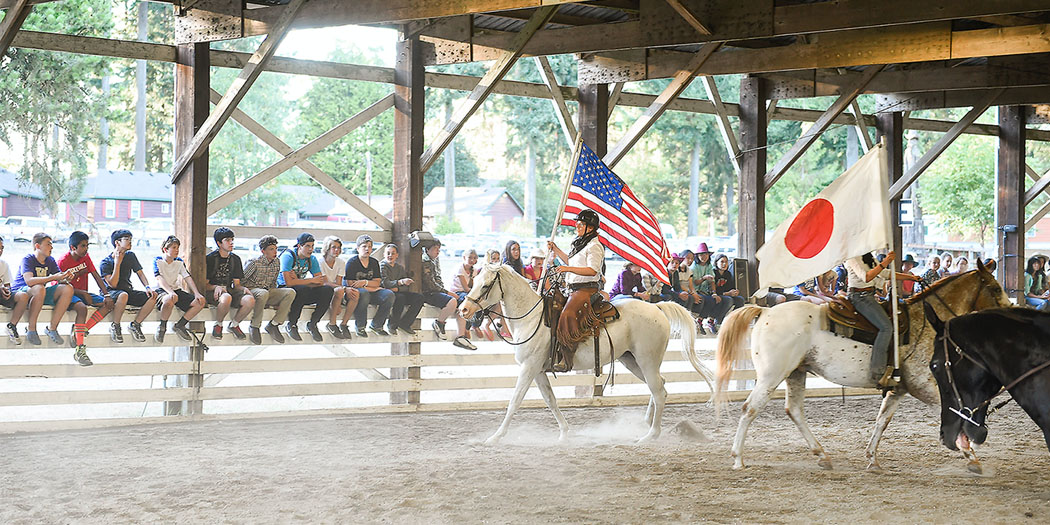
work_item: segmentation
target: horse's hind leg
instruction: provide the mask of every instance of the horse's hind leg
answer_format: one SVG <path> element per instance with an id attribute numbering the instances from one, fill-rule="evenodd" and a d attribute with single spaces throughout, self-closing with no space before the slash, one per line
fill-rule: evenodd
<path id="1" fill-rule="evenodd" d="M 535 377 L 535 381 L 546 404 L 553 414 L 557 421 L 559 426 L 559 441 L 565 441 L 568 436 L 568 424 L 559 408 L 550 383 L 546 373 L 541 372 Z"/>
<path id="2" fill-rule="evenodd" d="M 882 470 L 877 460 L 877 449 L 883 434 L 890 422 L 903 397 L 904 393 L 895 389 L 888 392 L 883 399 L 872 436 L 866 450 L 866 455 L 869 462 L 867 469 L 872 470 Z"/>
<path id="3" fill-rule="evenodd" d="M 755 386 L 744 403 L 742 409 L 743 413 L 739 421 L 731 452 L 734 462 L 733 469 L 740 469 L 744 467 L 742 456 L 743 446 L 748 428 L 751 423 L 756 418 L 758 413 L 769 401 L 772 393 L 784 378 L 780 377 L 773 381 L 760 375 Z"/>
<path id="4" fill-rule="evenodd" d="M 648 433 L 636 443 L 641 444 L 654 440 L 660 436 L 661 432 L 662 413 L 665 405 L 667 393 L 665 387 L 665 380 L 660 374 L 660 365 L 663 357 L 661 353 L 659 360 L 647 359 L 638 364 L 643 378 L 646 382 L 651 392 L 650 404 L 651 412 L 650 428 Z M 666 349 L 666 343 L 658 347 Z M 649 410 L 647 410 L 647 419 L 649 419 Z"/>
<path id="5" fill-rule="evenodd" d="M 626 352 L 620 356 L 619 361 L 634 375 L 641 380 L 645 381 L 644 375 L 634 356 L 631 352 Z M 652 425 L 655 408 L 655 401 L 651 395 L 650 398 L 645 415 L 645 420 L 647 424 Z"/>
<path id="6" fill-rule="evenodd" d="M 486 440 L 485 444 L 491 445 L 496 443 L 506 434 L 512 417 L 519 407 L 529 387 L 538 374 L 542 365 L 542 359 L 522 363 L 517 380 L 514 392 L 508 405 L 507 413 L 502 423 L 495 433 Z"/>
<path id="7" fill-rule="evenodd" d="M 803 407 L 805 396 L 805 388 L 806 372 L 801 369 L 795 369 L 788 377 L 786 381 L 786 394 L 785 407 L 787 415 L 795 423 L 813 454 L 819 457 L 818 464 L 821 468 L 828 469 L 832 468 L 830 459 L 812 433 L 805 419 Z"/>

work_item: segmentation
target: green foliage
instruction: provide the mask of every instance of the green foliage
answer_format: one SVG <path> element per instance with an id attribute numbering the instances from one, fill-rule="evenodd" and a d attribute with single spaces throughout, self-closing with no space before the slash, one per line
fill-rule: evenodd
<path id="1" fill-rule="evenodd" d="M 454 141 L 456 187 L 472 187 L 480 185 L 480 168 L 472 154 L 462 143 L 467 141 Z M 424 175 L 424 195 L 428 195 L 433 188 L 445 186 L 445 169 L 444 156 L 448 154 L 450 150 L 446 149 L 438 159 Z"/>
<path id="2" fill-rule="evenodd" d="M 59 202 L 79 199 L 88 170 L 89 146 L 98 139 L 98 121 L 105 108 L 96 81 L 105 73 L 105 62 L 102 58 L 73 54 L 39 51 L 10 47 L 6 55 L 7 60 L 0 69 L 0 116 L 0 140 L 11 146 L 16 135 L 24 141 L 24 162 L 19 173 L 23 178 L 40 186 L 45 194 L 44 205 L 53 214 Z M 108 34 L 112 23 L 109 0 L 83 0 L 79 2 L 48 3 L 35 6 L 23 25 L 24 30 L 55 31 L 59 27 L 69 34 Z"/>
<path id="3" fill-rule="evenodd" d="M 964 236 L 977 238 L 983 247 L 993 232 L 994 222 L 995 194 L 994 166 L 995 158 L 993 139 L 970 136 L 960 136 L 928 170 L 920 187 L 920 201 L 924 212 L 935 214 L 948 231 Z"/>
<path id="4" fill-rule="evenodd" d="M 436 222 L 434 234 L 440 235 L 463 233 L 463 229 L 459 222 L 454 217 L 452 218 L 444 215 L 436 216 Z"/>

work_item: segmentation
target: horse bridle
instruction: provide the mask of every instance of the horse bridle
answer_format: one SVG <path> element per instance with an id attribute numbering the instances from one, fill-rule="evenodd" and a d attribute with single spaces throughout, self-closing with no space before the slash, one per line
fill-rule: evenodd
<path id="1" fill-rule="evenodd" d="M 531 314 L 537 307 L 543 303 L 543 299 L 542 293 L 537 303 L 521 316 L 511 316 L 491 310 L 491 306 L 489 307 L 482 305 L 480 301 L 484 300 L 495 286 L 498 286 L 502 297 L 504 292 L 501 280 L 502 270 L 496 270 L 494 279 L 483 287 L 477 299 L 472 298 L 469 293 L 465 296 L 465 300 L 472 302 L 480 308 L 480 313 L 493 322 L 493 315 L 505 320 L 518 320 L 523 319 Z M 519 342 L 515 342 L 507 339 L 501 332 L 501 330 L 496 330 L 497 334 L 505 343 L 516 346 L 524 344 L 530 341 L 538 332 L 542 319 L 537 325 L 532 334 L 527 338 Z"/>
<path id="2" fill-rule="evenodd" d="M 984 285 L 988 282 L 985 276 L 978 274 L 981 280 L 980 290 L 975 295 L 968 311 L 974 311 L 980 298 L 980 294 L 985 291 L 990 294 L 992 293 L 986 290 Z M 916 347 L 928 323 L 923 323 L 922 327 L 917 337 L 914 338 L 910 344 L 911 350 L 901 361 L 902 363 L 910 358 L 917 351 Z M 936 289 L 931 289 L 930 294 L 939 301 L 945 309 L 955 317 L 959 315 L 940 295 Z M 922 281 L 924 288 L 932 286 L 929 282 L 924 279 Z M 929 300 L 925 298 L 921 301 L 926 302 Z"/>
<path id="3" fill-rule="evenodd" d="M 975 358 L 964 352 L 961 346 L 952 339 L 950 333 L 950 324 L 952 318 L 944 322 L 943 348 L 945 363 L 945 371 L 948 382 L 951 387 L 959 409 L 948 407 L 950 411 L 954 413 L 962 419 L 978 427 L 985 426 L 971 418 L 982 408 L 988 405 L 994 399 L 1036 373 L 1050 366 L 1049 360 L 1031 369 L 1000 389 L 997 393 L 987 398 L 973 408 L 966 407 L 963 403 L 955 381 L 949 351 L 949 343 L 958 353 L 960 357 L 967 359 L 989 374 L 991 373 L 989 369 Z M 987 415 L 990 416 L 1007 404 L 1013 396 L 1001 402 L 991 409 Z"/>

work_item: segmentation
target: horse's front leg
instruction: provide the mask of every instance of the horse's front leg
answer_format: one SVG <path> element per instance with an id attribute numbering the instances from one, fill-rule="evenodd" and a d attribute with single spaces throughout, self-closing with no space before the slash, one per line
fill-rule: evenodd
<path id="1" fill-rule="evenodd" d="M 506 415 L 502 423 L 495 433 L 486 440 L 485 444 L 491 445 L 497 443 L 507 432 L 511 418 L 518 409 L 530 385 L 540 372 L 543 362 L 543 356 L 539 357 L 541 358 L 528 360 L 522 363 L 516 383 L 515 390 L 509 403 Z"/>
<path id="2" fill-rule="evenodd" d="M 568 437 L 568 424 L 559 408 L 551 385 L 546 373 L 541 372 L 535 376 L 535 381 L 546 404 L 553 414 L 557 421 L 559 426 L 559 441 L 562 442 L 566 441 Z"/>
<path id="3" fill-rule="evenodd" d="M 869 462 L 867 470 L 882 470 L 877 460 L 877 449 L 883 434 L 890 422 L 905 393 L 897 387 L 896 389 L 889 391 L 883 399 L 872 436 L 866 450 L 866 455 Z"/>

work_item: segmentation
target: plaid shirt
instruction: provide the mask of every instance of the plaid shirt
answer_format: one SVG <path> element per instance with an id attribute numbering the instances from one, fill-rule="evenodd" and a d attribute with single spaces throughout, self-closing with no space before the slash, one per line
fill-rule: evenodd
<path id="1" fill-rule="evenodd" d="M 280 272 L 280 261 L 278 257 L 269 262 L 263 254 L 257 257 L 249 260 L 245 266 L 244 273 L 243 286 L 249 289 L 260 288 L 269 290 L 277 287 L 277 278 Z"/>

